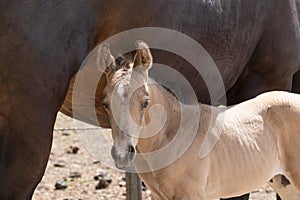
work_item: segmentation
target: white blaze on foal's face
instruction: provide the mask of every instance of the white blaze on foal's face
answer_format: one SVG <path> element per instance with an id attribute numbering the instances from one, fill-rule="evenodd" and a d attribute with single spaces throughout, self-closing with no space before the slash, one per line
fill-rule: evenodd
<path id="1" fill-rule="evenodd" d="M 120 83 L 117 88 L 117 92 L 120 97 L 123 97 L 124 93 L 124 84 L 122 83 Z"/>
<path id="2" fill-rule="evenodd" d="M 123 61 L 121 61 L 119 65 L 121 65 L 118 67 L 124 70 L 124 72 L 122 72 L 119 78 L 120 80 L 118 84 L 116 85 L 116 89 L 117 93 L 122 99 L 126 96 L 126 92 L 128 92 L 130 81 L 133 65 L 133 63 L 125 60 Z M 122 79 L 121 76 L 124 75 L 124 76 Z M 127 70 L 127 74 L 126 72 Z"/>

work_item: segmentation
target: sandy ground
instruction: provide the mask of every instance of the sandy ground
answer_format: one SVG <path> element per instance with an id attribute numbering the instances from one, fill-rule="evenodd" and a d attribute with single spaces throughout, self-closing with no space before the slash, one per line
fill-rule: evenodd
<path id="1" fill-rule="evenodd" d="M 52 149 L 47 168 L 44 177 L 34 193 L 33 200 L 88 200 L 92 199 L 107 200 L 119 200 L 126 199 L 126 192 L 124 179 L 125 175 L 121 172 L 110 168 L 102 164 L 91 156 L 85 148 L 76 130 L 74 130 L 74 124 L 71 118 L 67 117 L 63 114 L 59 114 L 55 126 Z M 266 186 L 252 193 L 250 200 L 275 200 L 275 194 L 270 187 Z M 107 173 L 106 178 L 107 180 L 111 179 L 111 182 L 106 189 L 95 189 L 99 182 L 99 181 L 94 180 L 94 177 L 102 173 Z M 67 185 L 67 189 L 56 189 L 55 185 L 57 181 L 64 181 Z M 144 200 L 150 200 L 150 191 L 147 190 L 142 192 Z"/>

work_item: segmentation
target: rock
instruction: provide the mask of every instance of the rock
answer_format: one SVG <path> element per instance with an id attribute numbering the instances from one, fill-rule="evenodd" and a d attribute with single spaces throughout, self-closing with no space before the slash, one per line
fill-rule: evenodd
<path id="1" fill-rule="evenodd" d="M 111 182 L 112 184 L 112 178 L 108 177 L 104 177 L 105 181 L 110 184 Z"/>
<path id="2" fill-rule="evenodd" d="M 95 181 L 99 180 L 99 176 L 97 175 L 93 177 Z"/>
<path id="3" fill-rule="evenodd" d="M 66 182 L 62 180 L 60 180 L 56 182 L 55 185 L 55 189 L 58 190 L 62 190 L 67 188 L 68 187 Z"/>
<path id="4" fill-rule="evenodd" d="M 81 178 L 81 174 L 78 172 L 71 172 L 69 176 L 69 178 Z"/>
<path id="5" fill-rule="evenodd" d="M 102 179 L 101 178 L 95 188 L 96 190 L 100 189 L 104 189 L 108 187 L 109 185 L 109 184 L 106 180 Z"/>
<path id="6" fill-rule="evenodd" d="M 54 167 L 61 167 L 62 168 L 66 166 L 66 163 L 63 161 L 62 160 L 58 161 L 58 162 L 54 164 Z"/>
<path id="7" fill-rule="evenodd" d="M 108 174 L 106 171 L 102 170 L 98 172 L 98 175 L 94 176 L 94 180 L 99 180 L 99 179 L 107 176 Z"/>
<path id="8" fill-rule="evenodd" d="M 54 166 L 55 167 L 61 167 L 62 168 L 66 166 L 59 163 L 55 163 Z"/>
<path id="9" fill-rule="evenodd" d="M 77 154 L 77 153 L 79 150 L 79 148 L 75 146 L 75 147 L 72 148 L 72 152 L 73 154 Z"/>
<path id="10" fill-rule="evenodd" d="M 119 186 L 122 187 L 126 187 L 126 182 L 125 181 L 121 181 L 120 183 L 119 181 Z"/>
<path id="11" fill-rule="evenodd" d="M 72 154 L 77 154 L 79 150 L 80 149 L 76 146 L 72 147 L 74 146 L 70 146 L 70 150 L 67 151 L 67 153 Z"/>
<path id="12" fill-rule="evenodd" d="M 98 172 L 98 175 L 94 176 L 94 180 L 98 180 L 99 181 L 95 188 L 98 189 L 104 189 L 108 187 L 110 183 L 111 184 L 112 183 L 112 179 L 106 175 L 108 175 L 108 173 L 106 171 L 102 170 Z"/>
<path id="13" fill-rule="evenodd" d="M 68 136 L 71 135 L 67 132 L 63 132 L 62 135 L 64 136 Z"/>
<path id="14" fill-rule="evenodd" d="M 104 170 L 102 170 L 98 172 L 98 175 L 101 177 L 106 177 L 108 174 L 108 172 Z"/>

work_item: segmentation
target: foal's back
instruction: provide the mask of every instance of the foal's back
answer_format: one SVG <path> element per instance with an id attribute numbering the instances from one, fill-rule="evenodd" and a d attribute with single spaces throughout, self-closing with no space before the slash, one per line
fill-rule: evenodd
<path id="1" fill-rule="evenodd" d="M 206 190 L 208 197 L 226 197 L 238 195 L 252 190 L 264 184 L 277 174 L 286 174 L 291 181 L 296 180 L 299 176 L 297 167 L 300 163 L 300 132 L 300 95 L 284 92 L 268 92 L 253 99 L 229 108 L 224 112 L 220 112 L 217 116 L 215 125 L 210 131 L 220 132 L 220 138 L 208 157 L 210 161 L 208 178 L 208 182 Z"/>

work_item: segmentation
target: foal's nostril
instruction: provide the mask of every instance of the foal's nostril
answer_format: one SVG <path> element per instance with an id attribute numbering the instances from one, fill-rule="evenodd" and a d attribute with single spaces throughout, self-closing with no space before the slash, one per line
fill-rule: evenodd
<path id="1" fill-rule="evenodd" d="M 128 147 L 128 152 L 131 153 L 135 153 L 135 149 L 134 146 L 130 145 Z"/>
<path id="2" fill-rule="evenodd" d="M 128 161 L 132 162 L 134 159 L 136 155 L 136 151 L 134 146 L 133 145 L 129 145 L 128 148 L 128 152 L 127 157 Z"/>

